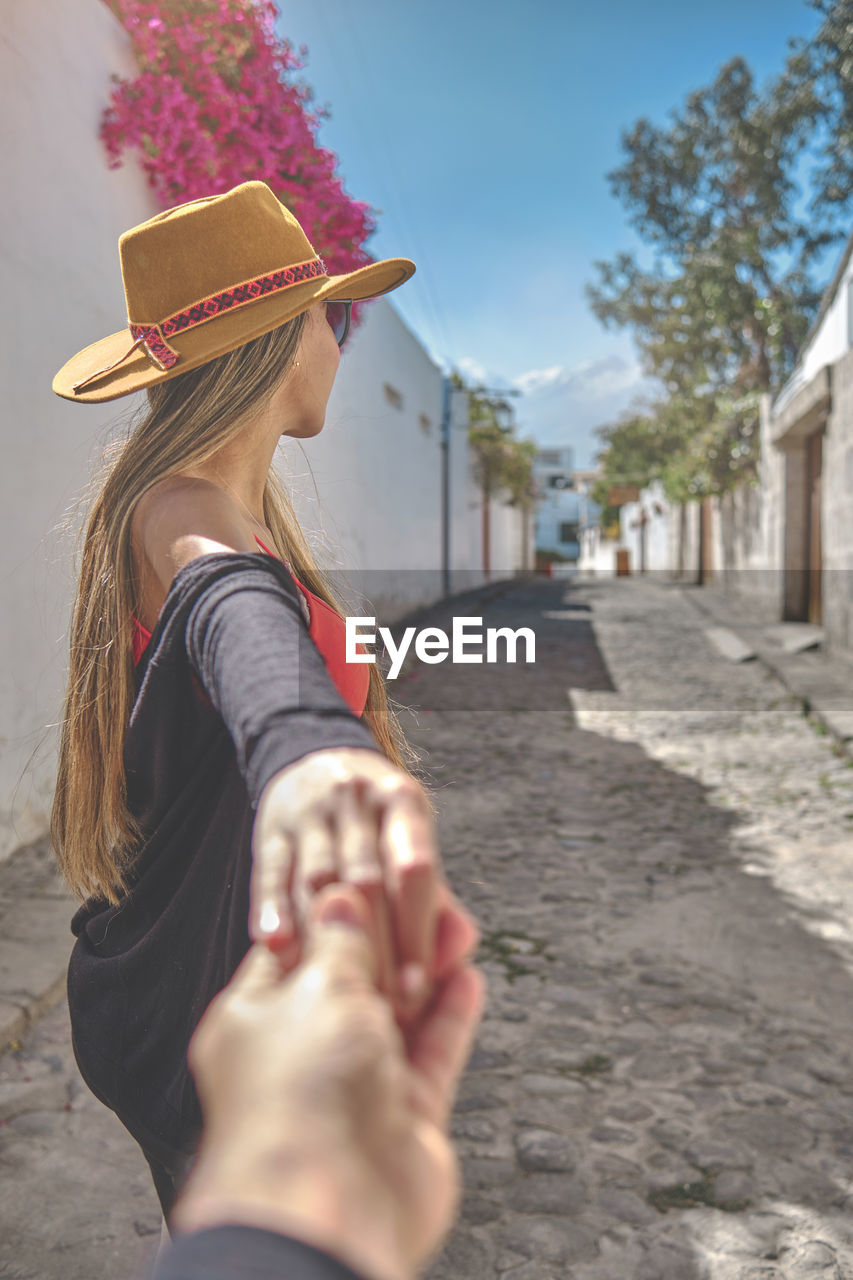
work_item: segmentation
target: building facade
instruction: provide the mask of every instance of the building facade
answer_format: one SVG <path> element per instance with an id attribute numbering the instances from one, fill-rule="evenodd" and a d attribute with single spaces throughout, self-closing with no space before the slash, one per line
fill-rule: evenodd
<path id="1" fill-rule="evenodd" d="M 567 447 L 540 449 L 534 460 L 534 479 L 537 495 L 535 522 L 535 542 L 537 553 L 544 555 L 556 552 L 558 556 L 570 561 L 577 561 L 580 551 L 581 502 L 574 481 L 574 451 Z"/>
<path id="2" fill-rule="evenodd" d="M 782 514 L 781 531 L 784 571 L 780 589 L 782 617 L 821 623 L 831 644 L 853 650 L 853 240 L 851 236 L 791 378 L 772 405 L 770 417 L 770 440 L 782 459 L 781 493 L 775 498 Z"/>
<path id="3" fill-rule="evenodd" d="M 718 497 L 685 504 L 669 503 L 657 485 L 647 489 L 621 509 L 621 544 L 629 550 L 632 569 L 660 570 L 697 583 L 712 582 L 748 598 L 763 620 L 805 622 L 822 626 L 827 647 L 853 653 L 853 239 L 851 235 L 788 382 L 775 397 L 765 396 L 761 402 L 759 454 L 755 480 Z M 590 535 L 583 563 L 600 557 L 600 544 Z"/>

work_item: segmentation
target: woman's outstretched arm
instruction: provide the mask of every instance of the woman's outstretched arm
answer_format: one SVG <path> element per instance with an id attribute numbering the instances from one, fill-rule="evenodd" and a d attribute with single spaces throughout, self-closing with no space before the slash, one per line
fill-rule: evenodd
<path id="1" fill-rule="evenodd" d="M 439 912 L 440 865 L 431 809 L 418 782 L 384 758 L 365 724 L 349 710 L 332 681 L 302 618 L 296 586 L 280 564 L 256 554 L 254 539 L 228 495 L 204 481 L 180 481 L 172 492 L 148 505 L 138 526 L 138 539 L 157 582 L 167 593 L 176 574 L 210 577 L 192 609 L 186 627 L 187 652 L 193 670 L 228 727 L 256 814 L 254 828 L 250 931 L 253 938 L 298 958 L 302 924 L 314 893 L 336 879 L 357 885 L 370 906 L 383 990 L 399 995 L 398 1008 L 417 1008 L 428 993 Z"/>

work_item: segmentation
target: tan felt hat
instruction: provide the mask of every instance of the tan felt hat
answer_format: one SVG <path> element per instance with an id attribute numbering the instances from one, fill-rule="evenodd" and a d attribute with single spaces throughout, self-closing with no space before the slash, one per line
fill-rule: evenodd
<path id="1" fill-rule="evenodd" d="M 123 233 L 119 247 L 129 326 L 81 350 L 54 377 L 52 388 L 61 397 L 80 402 L 108 401 L 167 380 L 230 351 L 292 319 L 319 300 L 367 299 L 393 290 L 413 275 L 416 265 L 407 258 L 384 259 L 344 275 L 330 276 L 295 217 L 263 182 L 250 181 L 223 194 L 178 205 Z"/>

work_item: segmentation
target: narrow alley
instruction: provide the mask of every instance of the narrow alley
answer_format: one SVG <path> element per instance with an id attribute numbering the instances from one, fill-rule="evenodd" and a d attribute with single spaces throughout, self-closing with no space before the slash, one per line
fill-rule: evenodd
<path id="1" fill-rule="evenodd" d="M 727 663 L 705 640 L 706 619 L 685 590 L 648 579 L 563 582 L 540 579 L 509 582 L 480 607 L 452 605 L 455 613 L 481 613 L 486 626 L 534 627 L 538 659 L 533 667 L 408 666 L 390 692 L 404 704 L 404 725 L 423 754 L 440 812 L 441 842 L 449 879 L 480 921 L 489 990 L 487 1011 L 452 1122 L 466 1185 L 460 1221 L 427 1275 L 433 1280 L 752 1280 L 840 1280 L 853 1274 L 853 768 L 763 666 Z M 63 1005 L 43 1017 L 18 1048 L 0 1057 L 0 1100 L 6 1099 L 0 1146 L 4 1185 L 0 1275 L 15 1280 L 90 1280 L 150 1255 L 160 1220 L 145 1165 L 131 1140 L 75 1078 Z M 446 628 L 451 611 L 436 605 L 423 620 Z"/>

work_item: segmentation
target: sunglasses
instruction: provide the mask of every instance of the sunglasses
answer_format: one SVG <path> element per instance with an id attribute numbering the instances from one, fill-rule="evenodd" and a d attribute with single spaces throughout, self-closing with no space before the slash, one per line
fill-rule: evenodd
<path id="1" fill-rule="evenodd" d="M 353 300 L 327 300 L 325 304 L 326 312 L 326 318 L 333 332 L 339 347 L 342 347 L 350 328 L 351 311 Z"/>

